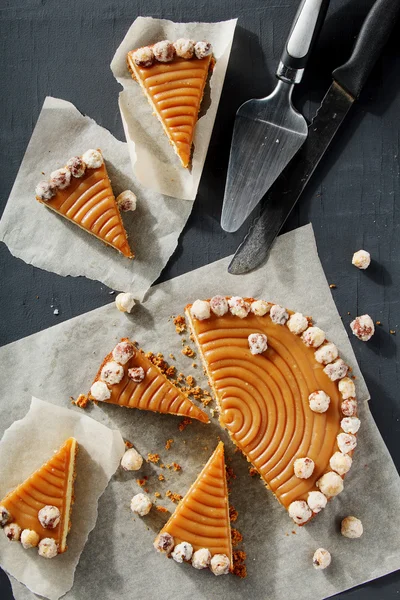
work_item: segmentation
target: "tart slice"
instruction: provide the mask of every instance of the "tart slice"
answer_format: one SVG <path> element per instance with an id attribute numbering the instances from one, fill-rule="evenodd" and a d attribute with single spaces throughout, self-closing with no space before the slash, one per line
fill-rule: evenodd
<path id="1" fill-rule="evenodd" d="M 55 454 L 47 462 L 4 498 L 0 503 L 0 521 L 6 535 L 11 541 L 20 541 L 25 548 L 38 547 L 39 555 L 51 558 L 67 549 L 66 540 L 71 524 L 70 518 L 74 495 L 75 464 L 78 447 L 77 441 L 73 438 L 69 438 Z"/>
<path id="2" fill-rule="evenodd" d="M 218 446 L 203 469 L 155 540 L 154 545 L 159 552 L 172 553 L 172 557 L 179 562 L 192 559 L 192 566 L 199 569 L 209 567 L 216 575 L 227 574 L 232 567 L 232 550 L 228 495 L 224 454 L 224 444 L 220 441 Z"/>
<path id="3" fill-rule="evenodd" d="M 191 40 L 179 39 L 173 44 L 167 40 L 160 41 L 153 45 L 136 49 L 129 52 L 127 56 L 127 64 L 132 77 L 138 82 L 161 124 L 184 168 L 189 167 L 194 132 L 209 72 L 214 63 L 211 44 L 207 42 L 195 42 Z"/>
<path id="4" fill-rule="evenodd" d="M 198 300 L 186 308 L 186 314 L 219 406 L 221 424 L 229 433 L 232 440 L 256 469 L 266 484 L 297 524 L 302 525 L 323 508 L 329 499 L 342 491 L 344 474 L 350 469 L 352 452 L 356 445 L 356 434 L 360 425 L 357 413 L 354 382 L 347 376 L 348 366 L 339 358 L 336 346 L 325 339 L 325 332 L 311 324 L 311 319 L 277 305 L 250 298 L 216 296 L 209 301 Z"/>
<path id="5" fill-rule="evenodd" d="M 95 378 L 88 395 L 89 399 L 128 407 L 168 414 L 178 415 L 199 420 L 205 423 L 210 422 L 207 414 L 200 409 L 169 380 L 156 365 L 154 365 L 141 349 L 137 349 L 133 343 L 127 338 L 123 338 L 116 346 L 112 352 L 106 356 Z"/>
<path id="6" fill-rule="evenodd" d="M 52 210 L 74 223 L 106 244 L 111 246 L 128 258 L 133 258 L 134 255 L 129 246 L 126 233 L 108 175 L 101 151 L 90 149 L 80 157 L 74 157 L 69 160 L 65 167 L 52 172 L 50 180 L 40 182 L 36 187 L 36 199 Z"/>

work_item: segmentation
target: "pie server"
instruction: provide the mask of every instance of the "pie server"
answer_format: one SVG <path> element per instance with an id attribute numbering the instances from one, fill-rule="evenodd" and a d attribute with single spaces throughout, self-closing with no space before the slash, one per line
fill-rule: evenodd
<path id="1" fill-rule="evenodd" d="M 241 105 L 236 113 L 221 220 L 221 226 L 225 231 L 232 232 L 237 230 L 249 215 L 290 160 L 303 144 L 307 136 L 307 121 L 292 105 L 291 98 L 294 85 L 300 82 L 314 41 L 318 34 L 328 8 L 329 0 L 302 0 L 293 23 L 277 72 L 278 82 L 275 89 L 267 98 L 250 100 Z"/>
<path id="2" fill-rule="evenodd" d="M 343 65 L 333 71 L 333 81 L 308 129 L 308 137 L 303 146 L 274 183 L 266 196 L 260 215 L 252 224 L 244 240 L 236 252 L 228 268 L 231 274 L 242 274 L 251 271 L 264 262 L 275 239 L 301 194 L 347 113 L 358 96 L 371 70 L 382 50 L 400 13 L 400 0 L 376 0 L 365 20 L 359 34 L 350 59 Z"/>

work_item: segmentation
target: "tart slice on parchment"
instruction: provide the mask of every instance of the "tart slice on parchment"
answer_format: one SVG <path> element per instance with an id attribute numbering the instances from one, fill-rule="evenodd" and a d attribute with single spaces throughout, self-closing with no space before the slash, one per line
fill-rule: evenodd
<path id="1" fill-rule="evenodd" d="M 323 330 L 312 325 L 311 319 L 275 304 L 249 298 L 216 296 L 208 301 L 197 300 L 185 310 L 187 317 L 219 406 L 219 422 L 229 433 L 232 440 L 257 470 L 263 480 L 296 523 L 302 526 L 325 507 L 328 500 L 343 491 L 343 476 L 351 467 L 353 450 L 357 444 L 356 435 L 360 425 L 357 415 L 357 405 L 354 382 L 347 376 L 349 368 L 339 356 L 335 345 L 327 341 Z"/>
<path id="2" fill-rule="evenodd" d="M 51 209 L 80 227 L 106 244 L 112 246 L 127 258 L 135 258 L 129 245 L 117 202 L 114 195 L 101 151 L 89 149 L 81 157 L 77 156 L 70 159 L 65 167 L 52 172 L 50 180 L 40 182 L 36 187 L 36 199 Z"/>
<path id="3" fill-rule="evenodd" d="M 205 423 L 210 422 L 207 414 L 199 408 L 169 380 L 156 365 L 152 363 L 142 350 L 137 348 L 128 338 L 123 338 L 116 346 L 112 352 L 106 356 L 95 378 L 88 395 L 89 399 L 123 406 L 167 414 L 172 414 L 196 419 Z"/>
<path id="4" fill-rule="evenodd" d="M 70 517 L 74 496 L 75 465 L 78 448 L 77 441 L 73 438 L 69 438 L 55 454 L 41 467 L 16 488 L 10 492 L 0 503 L 0 522 L 5 534 L 10 541 L 20 541 L 25 549 L 37 546 L 39 555 L 47 558 L 51 558 L 67 550 L 66 540 L 71 524 Z"/>
<path id="5" fill-rule="evenodd" d="M 155 540 L 154 545 L 157 551 L 170 555 L 178 562 L 191 561 L 193 567 L 200 569 L 209 567 L 215 575 L 228 574 L 232 566 L 232 550 L 228 494 L 224 454 L 224 444 L 221 441 L 203 469 Z"/>
<path id="6" fill-rule="evenodd" d="M 188 168 L 190 161 L 194 133 L 209 71 L 215 62 L 213 57 L 211 44 L 204 41 L 196 42 L 186 39 L 179 39 L 175 43 L 165 40 L 158 42 L 153 45 L 140 48 L 130 51 L 127 56 L 127 64 L 132 77 L 137 81 L 155 113 L 181 162 L 183 167 Z"/>

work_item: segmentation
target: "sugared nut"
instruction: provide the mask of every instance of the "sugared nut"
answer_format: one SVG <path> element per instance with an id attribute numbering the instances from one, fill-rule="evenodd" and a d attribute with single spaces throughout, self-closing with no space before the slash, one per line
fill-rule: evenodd
<path id="1" fill-rule="evenodd" d="M 55 185 L 51 182 L 46 181 L 42 181 L 36 186 L 35 191 L 35 193 L 37 197 L 44 201 L 50 200 L 56 193 L 56 189 Z"/>
<path id="2" fill-rule="evenodd" d="M 71 179 L 71 173 L 68 169 L 64 168 L 60 168 L 52 172 L 50 176 L 51 178 L 51 183 L 55 185 L 59 189 L 64 189 L 70 185 Z"/>
<path id="3" fill-rule="evenodd" d="M 256 300 L 251 303 L 251 308 L 250 306 L 251 311 L 254 315 L 262 317 L 263 316 L 269 313 L 271 308 L 271 304 L 263 300 Z"/>
<path id="4" fill-rule="evenodd" d="M 355 398 L 355 385 L 353 381 L 353 380 L 348 377 L 345 377 L 339 381 L 338 386 L 339 392 L 341 393 L 343 400 L 346 400 L 350 398 Z"/>
<path id="5" fill-rule="evenodd" d="M 210 309 L 210 302 L 197 299 L 192 305 L 191 310 L 190 308 L 191 315 L 195 318 L 199 320 L 205 320 L 209 318 L 211 314 Z"/>
<path id="6" fill-rule="evenodd" d="M 305 331 L 308 327 L 308 321 L 306 317 L 302 314 L 298 312 L 292 314 L 287 322 L 287 326 L 292 333 L 299 335 Z"/>
<path id="7" fill-rule="evenodd" d="M 130 190 L 126 190 L 119 194 L 116 199 L 117 203 L 119 209 L 124 212 L 132 211 L 132 212 L 136 210 L 137 204 L 137 198 L 135 194 Z"/>
<path id="8" fill-rule="evenodd" d="M 154 57 L 160 62 L 168 63 L 172 61 L 175 55 L 175 49 L 172 43 L 168 40 L 163 40 L 154 44 L 153 49 Z"/>
<path id="9" fill-rule="evenodd" d="M 339 449 L 342 453 L 346 454 L 354 450 L 357 445 L 357 440 L 355 436 L 351 434 L 343 433 L 341 433 L 337 435 L 337 442 Z"/>
<path id="10" fill-rule="evenodd" d="M 354 398 L 350 398 L 345 400 L 341 403 L 341 409 L 342 413 L 346 416 L 354 416 L 357 414 L 357 410 L 358 404 L 356 399 Z"/>
<path id="11" fill-rule="evenodd" d="M 101 371 L 100 376 L 101 380 L 110 385 L 114 385 L 119 383 L 122 379 L 124 375 L 124 369 L 121 365 L 114 361 L 108 361 L 103 367 Z"/>
<path id="12" fill-rule="evenodd" d="M 352 465 L 352 458 L 348 454 L 344 454 L 341 452 L 335 452 L 330 459 L 329 463 L 332 470 L 336 472 L 340 475 L 346 474 L 350 469 Z"/>
<path id="13" fill-rule="evenodd" d="M 294 461 L 294 472 L 296 477 L 303 479 L 308 479 L 312 474 L 314 470 L 315 465 L 313 460 L 308 457 L 303 458 L 299 458 Z"/>
<path id="14" fill-rule="evenodd" d="M 21 533 L 21 529 L 19 525 L 16 523 L 9 523 L 11 524 L 6 524 L 4 527 L 4 533 L 10 542 L 11 541 L 19 541 Z"/>
<path id="15" fill-rule="evenodd" d="M 37 546 L 39 542 L 40 538 L 39 534 L 35 531 L 34 530 L 24 529 L 21 534 L 20 540 L 24 549 L 28 549 Z"/>
<path id="16" fill-rule="evenodd" d="M 150 511 L 152 507 L 152 503 L 150 499 L 146 494 L 142 493 L 138 493 L 131 499 L 131 503 L 130 505 L 131 511 L 139 515 L 139 516 L 143 516 L 147 515 Z"/>
<path id="17" fill-rule="evenodd" d="M 126 312 L 130 313 L 135 305 L 135 301 L 132 293 L 127 292 L 125 293 L 121 293 L 116 296 L 115 301 L 116 306 L 118 310 L 122 312 Z"/>
<path id="18" fill-rule="evenodd" d="M 229 573 L 230 567 L 230 560 L 228 556 L 224 554 L 215 554 L 211 559 L 210 568 L 213 574 L 217 576 L 221 575 L 225 575 Z"/>
<path id="19" fill-rule="evenodd" d="M 266 351 L 268 347 L 268 340 L 266 334 L 254 333 L 248 336 L 248 342 L 251 354 L 255 355 L 260 354 Z"/>
<path id="20" fill-rule="evenodd" d="M 273 305 L 270 310 L 270 317 L 273 323 L 280 325 L 284 325 L 287 321 L 289 319 L 289 315 L 284 307 L 283 307 L 279 305 Z"/>
<path id="21" fill-rule="evenodd" d="M 352 263 L 352 264 L 358 268 L 363 270 L 367 269 L 370 264 L 371 260 L 370 253 L 364 250 L 359 250 L 353 254 Z"/>
<path id="22" fill-rule="evenodd" d="M 195 54 L 198 59 L 202 59 L 212 54 L 212 44 L 206 41 L 200 41 L 195 44 Z"/>
<path id="23" fill-rule="evenodd" d="M 316 483 L 316 485 L 323 494 L 328 497 L 332 497 L 337 495 L 342 492 L 344 487 L 342 479 L 338 473 L 332 471 L 324 474 Z"/>
<path id="24" fill-rule="evenodd" d="M 60 510 L 56 506 L 50 505 L 46 505 L 38 511 L 38 519 L 43 528 L 50 529 L 55 529 L 60 521 Z"/>
<path id="25" fill-rule="evenodd" d="M 211 558 L 211 554 L 209 550 L 205 548 L 201 548 L 195 552 L 192 557 L 192 566 L 196 569 L 203 569 L 207 568 L 210 564 Z"/>
<path id="26" fill-rule="evenodd" d="M 11 520 L 11 515 L 9 511 L 2 505 L 0 507 L 0 526 L 3 527 Z"/>
<path id="27" fill-rule="evenodd" d="M 76 156 L 71 158 L 67 161 L 66 168 L 70 171 L 72 176 L 76 178 L 78 178 L 82 177 L 85 172 L 86 168 L 86 165 L 80 156 Z"/>
<path id="28" fill-rule="evenodd" d="M 223 296 L 217 295 L 210 299 L 210 306 L 211 310 L 216 316 L 221 317 L 227 313 L 229 308 L 228 303 L 225 297 Z"/>
<path id="29" fill-rule="evenodd" d="M 133 448 L 129 448 L 124 454 L 121 460 L 121 466 L 124 470 L 129 471 L 136 471 L 140 469 L 143 463 L 143 459 L 141 455 Z"/>
<path id="30" fill-rule="evenodd" d="M 317 348 L 322 345 L 325 339 L 325 332 L 318 327 L 312 326 L 307 328 L 305 332 L 302 335 L 302 340 L 307 346 Z"/>
<path id="31" fill-rule="evenodd" d="M 117 344 L 112 353 L 114 359 L 118 364 L 125 365 L 134 355 L 135 357 L 136 352 L 135 348 L 133 344 L 129 342 L 124 341 Z"/>
<path id="32" fill-rule="evenodd" d="M 330 342 L 323 345 L 315 351 L 314 355 L 317 362 L 325 365 L 329 363 L 334 361 L 338 356 L 338 350 L 335 344 Z"/>
<path id="33" fill-rule="evenodd" d="M 182 38 L 180 38 L 173 43 L 177 56 L 181 58 L 188 59 L 193 58 L 194 54 L 195 43 L 193 40 Z"/>
<path id="34" fill-rule="evenodd" d="M 348 516 L 342 520 L 341 525 L 341 534 L 346 537 L 351 539 L 355 539 L 361 537 L 363 533 L 363 526 L 361 520 L 353 516 Z"/>
<path id="35" fill-rule="evenodd" d="M 309 404 L 310 408 L 313 412 L 322 413 L 326 412 L 328 410 L 330 403 L 330 398 L 323 390 L 319 390 L 314 392 L 309 395 Z"/>
<path id="36" fill-rule="evenodd" d="M 145 377 L 145 373 L 143 368 L 141 367 L 138 367 L 134 368 L 128 369 L 128 377 L 134 381 L 135 383 L 139 383 L 143 381 Z"/>
<path id="37" fill-rule="evenodd" d="M 89 149 L 83 154 L 82 159 L 88 168 L 94 169 L 97 168 L 101 167 L 103 163 L 103 158 L 101 152 L 95 149 Z"/>
<path id="38" fill-rule="evenodd" d="M 147 46 L 137 49 L 133 54 L 133 59 L 136 65 L 140 67 L 149 67 L 153 64 L 154 60 L 154 56 L 153 49 Z"/>
<path id="39" fill-rule="evenodd" d="M 176 546 L 175 547 L 171 555 L 176 562 L 181 563 L 184 561 L 188 561 L 192 558 L 193 552 L 193 548 L 191 544 L 187 542 L 183 541 Z"/>
<path id="40" fill-rule="evenodd" d="M 58 553 L 57 544 L 53 538 L 44 538 L 39 542 L 38 549 L 38 554 L 42 557 L 51 559 L 55 557 Z"/>
<path id="41" fill-rule="evenodd" d="M 312 513 L 309 507 L 306 502 L 301 500 L 302 501 L 295 501 L 290 504 L 288 510 L 289 515 L 296 523 L 300 525 L 305 523 L 312 517 Z"/>
<path id="42" fill-rule="evenodd" d="M 313 564 L 314 568 L 318 570 L 322 570 L 328 567 L 331 563 L 331 554 L 327 550 L 323 548 L 318 548 L 315 552 L 313 556 Z"/>
<path id="43" fill-rule="evenodd" d="M 325 366 L 323 370 L 328 377 L 333 381 L 341 379 L 347 375 L 349 368 L 344 362 L 343 360 L 339 358 L 336 361 Z"/>
<path id="44" fill-rule="evenodd" d="M 168 554 L 173 550 L 174 546 L 174 538 L 170 534 L 165 532 L 166 533 L 160 533 L 156 538 L 153 544 L 154 547 L 158 552 Z"/>
<path id="45" fill-rule="evenodd" d="M 228 300 L 228 304 L 230 308 L 231 314 L 240 318 L 246 318 L 250 310 L 250 304 L 241 297 L 233 296 Z"/>
<path id="46" fill-rule="evenodd" d="M 100 401 L 104 401 L 108 400 L 111 396 L 111 392 L 105 383 L 101 381 L 97 381 L 92 384 L 90 391 L 90 394 L 95 400 Z"/>
<path id="47" fill-rule="evenodd" d="M 354 417 L 346 417 L 341 420 L 341 427 L 345 433 L 352 434 L 356 434 L 358 431 L 360 427 L 361 423 L 359 418 L 352 416 Z"/>
<path id="48" fill-rule="evenodd" d="M 373 321 L 369 315 L 365 314 L 357 317 L 350 323 L 350 327 L 354 335 L 360 340 L 365 342 L 369 340 L 373 335 L 375 331 L 375 327 Z"/>
<path id="49" fill-rule="evenodd" d="M 318 513 L 326 507 L 327 501 L 326 496 L 322 492 L 318 491 L 312 491 L 308 493 L 307 503 L 309 507 L 313 513 Z"/>

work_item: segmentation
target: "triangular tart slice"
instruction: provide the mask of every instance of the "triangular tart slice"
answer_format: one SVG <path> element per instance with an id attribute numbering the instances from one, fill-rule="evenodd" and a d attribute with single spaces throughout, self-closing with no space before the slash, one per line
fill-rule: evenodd
<path id="1" fill-rule="evenodd" d="M 203 42 L 207 47 L 208 55 L 198 59 L 193 49 L 185 48 L 186 52 L 180 52 L 186 57 L 178 56 L 172 44 L 165 40 L 154 45 L 130 51 L 127 56 L 127 64 L 132 76 L 139 84 L 143 92 L 154 111 L 184 168 L 189 166 L 194 133 L 209 71 L 214 63 L 210 44 Z M 170 62 L 160 62 L 166 58 Z M 156 52 L 159 47 L 161 52 Z M 187 39 L 188 44 L 192 43 Z"/>
<path id="2" fill-rule="evenodd" d="M 191 544 L 194 553 L 204 549 L 208 550 L 211 556 L 222 555 L 227 558 L 225 572 L 232 568 L 232 552 L 231 531 L 229 513 L 229 505 L 223 442 L 219 442 L 218 446 L 184 497 L 179 503 L 174 512 L 157 537 L 154 544 L 156 549 L 161 552 L 165 551 L 168 542 L 167 553 L 179 552 L 179 544 Z M 190 557 L 194 566 L 195 555 Z"/>
<path id="3" fill-rule="evenodd" d="M 78 448 L 77 439 L 69 438 L 53 456 L 41 467 L 16 488 L 7 494 L 0 503 L 1 523 L 7 536 L 11 540 L 20 540 L 25 547 L 39 546 L 39 552 L 42 556 L 51 557 L 58 553 L 63 553 L 67 548 L 66 541 L 71 525 L 71 511 L 74 498 L 75 465 Z M 42 549 L 42 539 L 45 543 Z M 48 543 L 49 538 L 52 545 Z"/>
<path id="4" fill-rule="evenodd" d="M 112 352 L 107 355 L 100 367 L 88 395 L 89 399 L 123 406 L 167 414 L 171 414 L 196 419 L 205 423 L 210 422 L 207 414 L 199 408 L 168 379 L 160 369 L 139 349 L 127 338 L 122 338 Z"/>
<path id="5" fill-rule="evenodd" d="M 101 150 L 87 150 L 81 157 L 73 157 L 67 162 L 66 166 L 53 172 L 49 180 L 40 182 L 36 187 L 36 199 L 51 209 L 108 245 L 113 247 L 126 257 L 134 259 L 134 254 L 130 248 L 120 212 L 111 185 Z"/>
<path id="6" fill-rule="evenodd" d="M 354 382 L 347 376 L 349 368 L 339 356 L 337 347 L 326 340 L 325 334 L 320 328 L 313 326 L 311 319 L 275 304 L 249 298 L 216 296 L 210 300 L 199 300 L 186 307 L 186 315 L 219 406 L 221 424 L 229 433 L 232 440 L 257 470 L 264 481 L 297 524 L 302 525 L 325 506 L 328 500 L 342 491 L 344 474 L 350 469 L 352 452 L 357 443 L 355 435 L 360 425 L 358 417 Z"/>

